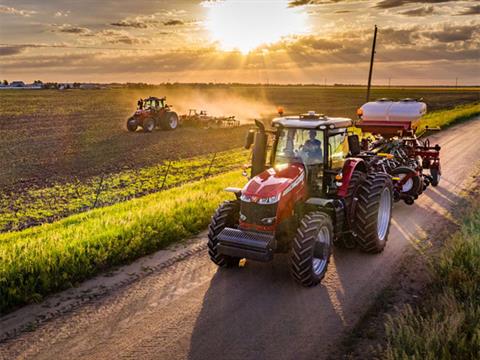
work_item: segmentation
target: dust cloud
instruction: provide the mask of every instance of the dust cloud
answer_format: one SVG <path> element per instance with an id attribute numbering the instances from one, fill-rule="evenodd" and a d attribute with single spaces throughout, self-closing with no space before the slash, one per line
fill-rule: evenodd
<path id="1" fill-rule="evenodd" d="M 261 119 L 266 117 L 270 117 L 274 114 L 276 109 L 275 105 L 259 99 L 247 98 L 237 94 L 232 94 L 225 90 L 217 90 L 214 92 L 208 91 L 204 92 L 199 90 L 187 90 L 187 91 L 175 94 L 167 98 L 167 103 L 172 105 L 174 110 L 179 114 L 188 114 L 189 109 L 196 109 L 197 111 L 206 110 L 208 115 L 217 116 L 233 116 L 243 124 L 249 123 L 256 119 Z"/>

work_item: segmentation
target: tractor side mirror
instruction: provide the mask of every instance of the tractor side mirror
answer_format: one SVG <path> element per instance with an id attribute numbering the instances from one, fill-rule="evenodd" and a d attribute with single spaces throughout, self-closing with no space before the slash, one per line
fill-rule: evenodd
<path id="1" fill-rule="evenodd" d="M 255 134 L 255 130 L 249 130 L 247 133 L 247 135 L 245 141 L 245 149 L 249 150 L 254 141 Z"/>
<path id="2" fill-rule="evenodd" d="M 361 151 L 361 148 L 358 135 L 349 135 L 348 138 L 348 142 L 349 150 L 351 155 L 354 156 L 358 155 Z"/>

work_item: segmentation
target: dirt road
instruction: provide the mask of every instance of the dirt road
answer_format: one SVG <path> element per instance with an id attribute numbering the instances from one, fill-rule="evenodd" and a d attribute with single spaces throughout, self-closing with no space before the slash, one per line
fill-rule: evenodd
<path id="1" fill-rule="evenodd" d="M 480 118 L 431 137 L 433 143 L 441 143 L 443 174 L 441 184 L 436 188 L 430 187 L 413 207 L 398 202 L 394 208 L 393 224 L 386 250 L 381 255 L 367 255 L 355 250 L 343 251 L 336 249 L 326 279 L 320 286 L 310 289 L 299 287 L 290 278 L 285 256 L 278 256 L 273 263 L 264 264 L 248 262 L 244 268 L 222 271 L 209 262 L 206 251 L 199 251 L 163 270 L 159 270 L 107 296 L 91 301 L 69 313 L 46 323 L 34 331 L 22 335 L 0 346 L 0 354 L 7 358 L 64 359 L 260 359 L 324 359 L 362 315 L 376 295 L 390 279 L 406 249 L 419 246 L 419 241 L 431 227 L 448 218 L 449 209 L 458 199 L 458 195 L 469 181 L 474 168 L 480 164 L 477 150 Z"/>

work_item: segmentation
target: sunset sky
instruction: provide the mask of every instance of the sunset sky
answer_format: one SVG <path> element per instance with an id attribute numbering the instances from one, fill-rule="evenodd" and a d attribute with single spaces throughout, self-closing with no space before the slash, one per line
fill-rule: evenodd
<path id="1" fill-rule="evenodd" d="M 374 23 L 379 27 L 377 54 L 373 84 L 399 84 L 454 85 L 457 77 L 460 85 L 480 85 L 480 1 L 350 0 L 227 0 L 223 1 L 107 0 L 0 0 L 0 78 L 9 80 L 73 82 L 189 82 L 316 83 L 366 83 Z"/>

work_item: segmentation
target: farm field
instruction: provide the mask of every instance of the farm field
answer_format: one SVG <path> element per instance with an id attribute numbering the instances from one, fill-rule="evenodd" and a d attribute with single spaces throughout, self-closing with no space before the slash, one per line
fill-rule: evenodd
<path id="1" fill-rule="evenodd" d="M 246 180 L 240 175 L 239 164 L 247 157 L 247 152 L 241 149 L 217 154 L 219 162 L 231 165 L 223 167 L 212 166 L 211 171 L 226 173 L 202 179 L 211 164 L 219 164 L 204 156 L 179 162 L 175 169 L 182 169 L 190 179 L 185 179 L 181 173 L 172 172 L 173 188 L 127 201 L 124 197 L 140 195 L 143 188 L 134 185 L 143 181 L 145 190 L 154 192 L 161 189 L 161 183 L 151 179 L 158 172 L 165 174 L 164 167 L 147 168 L 137 173 L 124 173 L 119 177 L 108 178 L 106 183 L 112 187 L 105 194 L 107 200 L 120 203 L 70 216 L 62 220 L 24 230 L 0 234 L 0 299 L 6 299 L 0 305 L 0 312 L 17 305 L 39 300 L 46 294 L 67 287 L 113 265 L 124 263 L 195 234 L 206 227 L 214 210 L 221 201 L 233 196 L 222 190 L 227 186 L 241 186 Z M 24 197 L 22 212 L 14 211 L 9 213 L 10 217 L 28 214 L 45 215 L 43 211 L 58 211 L 54 216 L 54 220 L 71 212 L 80 212 L 89 208 L 69 208 L 92 198 L 92 188 L 71 184 L 46 189 L 45 198 L 42 191 Z M 432 113 L 427 119 L 428 123 L 437 125 L 450 124 L 480 114 L 480 104 Z M 59 204 L 59 208 L 45 206 L 45 199 Z M 75 197 L 75 188 L 86 193 L 85 197 Z M 202 180 L 177 186 L 194 178 Z M 67 194 L 64 198 L 55 199 L 55 195 L 62 196 L 62 190 Z M 39 196 L 30 204 L 28 196 Z M 229 168 L 235 170 L 227 173 Z"/>
<path id="2" fill-rule="evenodd" d="M 233 150 L 174 161 L 166 161 L 156 165 L 137 169 L 127 170 L 105 176 L 94 176 L 82 182 L 77 179 L 72 182 L 58 183 L 52 186 L 40 188 L 32 187 L 21 192 L 13 192 L 0 194 L 0 232 L 18 230 L 47 222 L 51 222 L 75 213 L 87 211 L 97 207 L 101 207 L 128 200 L 132 198 L 164 190 L 206 177 L 236 169 L 247 162 L 249 152 L 243 149 L 235 149 Z"/>
<path id="3" fill-rule="evenodd" d="M 91 177 L 156 165 L 166 160 L 176 160 L 240 147 L 243 143 L 245 128 L 204 130 L 191 128 L 182 128 L 173 132 L 157 131 L 151 134 L 138 133 L 132 134 L 125 130 L 126 119 L 134 111 L 137 99 L 151 95 L 167 95 L 167 101 L 179 113 L 188 112 L 189 108 L 206 109 L 213 115 L 234 115 L 243 122 L 257 117 L 270 118 L 275 115 L 277 106 L 283 106 L 287 114 L 296 113 L 312 110 L 334 116 L 355 116 L 355 111 L 364 101 L 365 89 L 357 88 L 290 86 L 233 86 L 201 86 L 173 85 L 146 89 L 71 90 L 65 91 L 48 90 L 36 91 L 4 90 L 0 92 L 0 148 L 2 152 L 0 159 L 0 185 L 4 191 L 22 191 L 33 186 L 43 187 L 60 182 L 82 181 Z M 373 88 L 372 98 L 387 97 L 394 98 L 423 97 L 432 111 L 479 100 L 479 89 L 404 88 Z"/>

